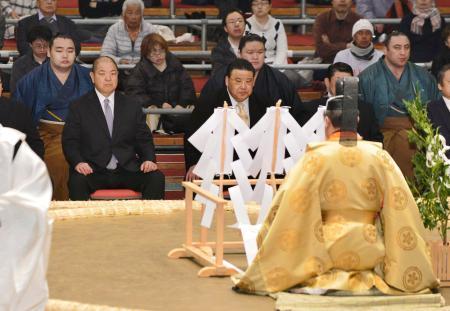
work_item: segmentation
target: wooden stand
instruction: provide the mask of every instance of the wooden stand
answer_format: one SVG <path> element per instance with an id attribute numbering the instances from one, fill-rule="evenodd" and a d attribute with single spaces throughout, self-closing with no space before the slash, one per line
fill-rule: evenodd
<path id="1" fill-rule="evenodd" d="M 440 241 L 432 241 L 434 242 L 429 242 L 431 247 L 431 255 L 432 259 L 433 269 L 437 278 L 440 279 L 440 287 L 450 287 L 450 244 L 445 245 Z"/>

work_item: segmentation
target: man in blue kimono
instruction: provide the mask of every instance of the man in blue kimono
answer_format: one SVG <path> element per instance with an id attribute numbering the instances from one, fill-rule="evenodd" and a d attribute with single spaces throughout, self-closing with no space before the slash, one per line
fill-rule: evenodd
<path id="1" fill-rule="evenodd" d="M 61 142 L 61 135 L 70 103 L 77 99 L 93 88 L 88 69 L 74 63 L 76 56 L 74 39 L 67 35 L 57 35 L 50 42 L 48 55 L 49 61 L 34 69 L 22 78 L 17 84 L 13 97 L 31 108 L 34 122 L 39 127 L 39 131 L 45 147 L 45 159 L 53 184 L 53 200 L 68 200 L 67 182 L 68 178 L 68 166 L 63 156 Z"/>

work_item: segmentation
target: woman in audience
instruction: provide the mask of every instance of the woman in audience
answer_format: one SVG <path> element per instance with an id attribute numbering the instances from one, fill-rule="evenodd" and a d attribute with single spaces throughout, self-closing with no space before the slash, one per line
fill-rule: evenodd
<path id="1" fill-rule="evenodd" d="M 134 64 L 140 61 L 140 57 L 141 43 L 143 39 L 147 34 L 155 32 L 154 27 L 149 23 L 143 20 L 144 4 L 141 0 L 125 0 L 122 7 L 122 19 L 110 27 L 102 45 L 101 54 L 113 58 L 118 64 Z"/>
<path id="2" fill-rule="evenodd" d="M 271 65 L 280 65 L 287 64 L 287 57 L 288 45 L 287 36 L 282 21 L 274 18 L 270 14 L 271 6 L 272 8 L 271 0 L 251 0 L 251 6 L 253 15 L 247 19 L 247 23 L 246 32 L 257 34 L 265 39 L 265 63 Z M 292 70 L 282 70 L 285 75 L 291 80 L 297 89 L 303 84 L 300 77 L 296 71 Z"/>
<path id="3" fill-rule="evenodd" d="M 407 35 L 411 44 L 411 52 L 410 61 L 415 62 L 428 62 L 432 61 L 439 51 L 441 47 L 441 35 L 445 25 L 445 20 L 441 16 L 438 8 L 436 8 L 434 0 L 413 0 L 413 8 L 412 12 L 403 18 L 400 25 L 400 31 Z"/>
<path id="4" fill-rule="evenodd" d="M 433 61 L 431 71 L 435 77 L 437 77 L 439 72 L 443 66 L 447 65 L 445 64 L 450 64 L 450 25 L 447 25 L 444 29 L 442 33 L 442 35 L 443 43 L 440 51 L 436 58 Z"/>
<path id="5" fill-rule="evenodd" d="M 223 17 L 222 22 L 223 30 L 224 28 L 225 35 L 217 44 L 213 49 L 211 55 L 212 71 L 212 75 L 220 69 L 220 68 L 225 67 L 236 59 L 239 55 L 238 47 L 241 38 L 243 37 L 245 29 L 245 18 L 244 13 L 237 9 L 232 9 Z"/>
<path id="6" fill-rule="evenodd" d="M 141 47 L 141 60 L 132 71 L 128 79 L 127 84 L 126 93 L 133 96 L 144 107 L 172 109 L 183 108 L 194 104 L 196 98 L 192 80 L 180 62 L 173 54 L 168 51 L 168 45 L 164 38 L 158 34 L 153 33 L 146 36 L 143 41 Z M 172 115 L 163 115 L 158 123 L 161 123 L 164 131 L 168 133 L 172 133 L 183 132 L 186 127 L 186 123 L 190 116 L 187 115 Z M 157 125 L 155 120 L 150 119 L 150 128 L 155 129 Z"/>

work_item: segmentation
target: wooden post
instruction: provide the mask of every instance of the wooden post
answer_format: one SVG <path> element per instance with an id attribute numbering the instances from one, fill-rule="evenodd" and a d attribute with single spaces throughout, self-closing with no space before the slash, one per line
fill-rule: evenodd
<path id="1" fill-rule="evenodd" d="M 276 107 L 275 116 L 275 117 L 273 144 L 272 160 L 270 176 L 271 184 L 275 194 L 276 190 L 275 174 L 277 158 L 278 140 L 280 124 L 280 114 L 281 100 L 282 99 L 278 100 L 275 106 Z"/>

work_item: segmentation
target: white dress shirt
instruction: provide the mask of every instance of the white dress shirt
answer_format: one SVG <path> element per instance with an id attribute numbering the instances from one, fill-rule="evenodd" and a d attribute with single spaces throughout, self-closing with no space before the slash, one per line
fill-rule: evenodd
<path id="1" fill-rule="evenodd" d="M 111 93 L 108 97 L 106 97 L 100 93 L 96 88 L 95 91 L 98 97 L 101 104 L 101 107 L 104 114 L 105 114 L 104 100 L 107 98 L 109 101 L 109 105 L 111 109 L 114 118 L 114 96 L 115 92 Z"/>
<path id="2" fill-rule="evenodd" d="M 249 123 L 250 125 L 250 121 L 249 104 L 249 100 L 248 98 L 241 103 L 244 105 L 244 109 L 248 117 Z M 227 90 L 229 97 L 230 98 L 232 107 L 236 109 L 236 107 L 238 103 L 229 92 L 228 90 Z"/>

